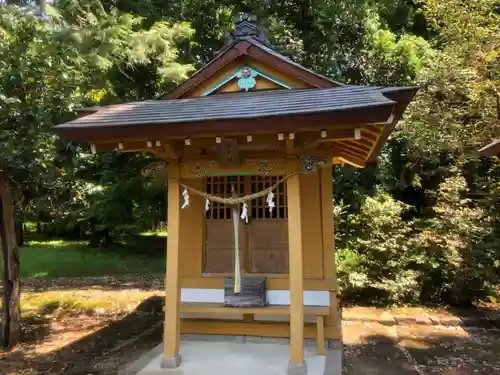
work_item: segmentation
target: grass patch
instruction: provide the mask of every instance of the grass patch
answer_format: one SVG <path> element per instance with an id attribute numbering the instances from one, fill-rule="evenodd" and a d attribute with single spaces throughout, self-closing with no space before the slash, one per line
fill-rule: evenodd
<path id="1" fill-rule="evenodd" d="M 151 291 L 129 290 L 107 291 L 90 287 L 84 290 L 78 289 L 60 291 L 26 292 L 21 295 L 21 310 L 23 316 L 52 316 L 56 317 L 75 316 L 83 314 L 89 316 L 114 313 L 129 312 L 136 308 L 143 301 L 153 296 L 162 295 L 162 291 Z"/>
<path id="2" fill-rule="evenodd" d="M 140 233 L 140 236 L 146 236 L 144 237 L 152 236 L 161 237 L 165 237 L 165 239 L 168 235 L 168 232 L 165 230 L 161 230 L 159 231 L 149 231 Z"/>
<path id="3" fill-rule="evenodd" d="M 164 253 L 157 252 L 153 253 L 146 247 L 144 251 L 136 241 L 133 246 L 123 245 L 117 245 L 112 248 L 89 248 L 85 242 L 58 240 L 50 240 L 46 241 L 31 241 L 20 250 L 21 278 L 42 278 L 71 277 L 127 275 L 149 275 L 165 273 L 165 259 Z"/>
<path id="4" fill-rule="evenodd" d="M 98 299 L 92 300 L 78 298 L 74 296 L 69 296 L 59 292 L 59 295 L 52 295 L 45 293 L 39 293 L 37 294 L 30 294 L 23 298 L 21 302 L 21 310 L 29 315 L 56 315 L 60 316 L 71 315 L 77 315 L 81 314 L 92 315 L 99 310 L 110 310 L 115 307 L 113 302 L 109 300 Z"/>

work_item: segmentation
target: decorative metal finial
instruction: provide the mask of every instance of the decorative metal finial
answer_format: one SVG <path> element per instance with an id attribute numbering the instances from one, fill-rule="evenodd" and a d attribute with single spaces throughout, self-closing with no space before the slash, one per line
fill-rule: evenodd
<path id="1" fill-rule="evenodd" d="M 235 17 L 235 29 L 229 33 L 226 44 L 231 44 L 239 41 L 246 40 L 252 38 L 260 42 L 269 46 L 269 42 L 266 35 L 265 31 L 260 27 L 256 23 L 257 19 L 256 17 L 247 13 L 238 13 Z"/>

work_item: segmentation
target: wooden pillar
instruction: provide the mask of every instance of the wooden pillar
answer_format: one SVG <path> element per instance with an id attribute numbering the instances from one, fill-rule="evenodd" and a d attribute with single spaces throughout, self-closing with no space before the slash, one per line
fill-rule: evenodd
<path id="1" fill-rule="evenodd" d="M 168 228 L 166 266 L 166 290 L 165 311 L 164 334 L 164 357 L 160 367 L 167 368 L 175 368 L 179 366 L 181 360 L 179 352 L 180 340 L 180 277 L 179 272 L 180 228 L 180 196 L 179 173 L 179 163 L 171 162 L 168 166 L 167 170 L 168 176 Z"/>
<path id="2" fill-rule="evenodd" d="M 324 167 L 320 169 L 321 212 L 322 228 L 322 233 L 324 268 L 323 270 L 325 279 L 337 281 L 336 262 L 335 264 L 334 237 L 333 200 L 332 171 L 332 167 Z M 326 326 L 335 328 L 335 336 L 340 337 L 340 325 L 337 298 L 337 290 L 330 292 L 330 314 L 326 319 Z"/>
<path id="3" fill-rule="evenodd" d="M 303 293 L 303 243 L 301 223 L 300 179 L 298 174 L 291 176 L 287 181 L 288 219 L 289 253 L 290 317 L 290 358 L 288 374 L 306 374 L 306 365 L 304 361 L 304 316 Z M 300 169 L 298 161 L 292 159 L 287 161 L 287 173 L 298 173 Z"/>
<path id="4" fill-rule="evenodd" d="M 190 194 L 190 202 L 188 207 L 180 212 L 180 246 L 182 250 L 180 257 L 179 275 L 181 279 L 186 278 L 199 278 L 203 271 L 203 258 L 205 214 L 204 208 L 205 202 L 204 198 L 194 194 Z M 194 188 L 201 190 L 205 190 L 203 178 L 190 178 L 187 183 Z"/>

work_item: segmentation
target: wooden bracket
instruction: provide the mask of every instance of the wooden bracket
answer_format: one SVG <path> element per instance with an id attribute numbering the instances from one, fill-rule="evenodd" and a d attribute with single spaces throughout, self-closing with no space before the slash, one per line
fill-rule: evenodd
<path id="1" fill-rule="evenodd" d="M 295 154 L 295 143 L 294 139 L 290 138 L 285 141 L 286 147 L 286 152 L 287 156 L 290 156 Z"/>
<path id="2" fill-rule="evenodd" d="M 165 155 L 166 159 L 174 160 L 178 160 L 180 157 L 181 156 L 179 151 L 177 149 L 172 143 L 173 142 L 167 142 L 169 143 L 164 143 L 163 147 L 164 153 L 164 157 Z"/>
<path id="3" fill-rule="evenodd" d="M 240 157 L 238 149 L 238 143 L 236 139 L 230 138 L 224 138 L 219 145 L 217 143 L 216 151 L 218 164 L 223 167 L 235 167 L 240 165 Z"/>

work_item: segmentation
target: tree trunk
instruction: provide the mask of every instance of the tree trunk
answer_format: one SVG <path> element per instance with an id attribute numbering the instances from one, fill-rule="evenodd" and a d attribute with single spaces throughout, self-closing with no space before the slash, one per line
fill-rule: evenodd
<path id="1" fill-rule="evenodd" d="M 3 302 L 1 332 L 0 338 L 2 347 L 6 349 L 10 349 L 18 343 L 20 338 L 20 307 L 19 254 L 16 239 L 13 206 L 10 187 L 8 181 L 4 172 L 0 171 L 0 247 L 2 251 L 3 259 L 4 282 L 3 287 Z"/>

